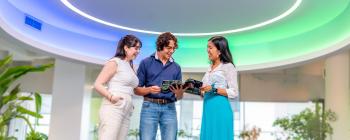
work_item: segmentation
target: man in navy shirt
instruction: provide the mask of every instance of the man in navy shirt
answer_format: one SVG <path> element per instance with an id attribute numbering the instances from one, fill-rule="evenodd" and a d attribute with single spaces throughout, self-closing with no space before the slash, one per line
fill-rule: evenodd
<path id="1" fill-rule="evenodd" d="M 170 87 L 171 92 L 163 93 L 160 87 L 163 80 L 182 80 L 181 68 L 174 60 L 172 57 L 173 54 L 177 48 L 177 38 L 169 32 L 167 32 L 160 35 L 157 39 L 157 50 L 155 53 L 141 61 L 137 73 L 139 80 L 139 84 L 135 91 L 136 95 L 144 96 L 144 101 L 142 107 L 141 113 L 140 128 L 140 136 L 141 140 L 155 140 L 159 123 L 161 135 L 161 140 L 175 140 L 177 133 L 177 115 L 175 106 L 175 102 L 183 97 L 184 89 L 180 86 L 174 87 Z"/>

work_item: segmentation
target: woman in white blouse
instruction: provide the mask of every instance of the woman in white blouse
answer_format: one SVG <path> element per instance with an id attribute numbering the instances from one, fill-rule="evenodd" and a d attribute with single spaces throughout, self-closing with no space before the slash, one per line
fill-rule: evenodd
<path id="1" fill-rule="evenodd" d="M 126 35 L 119 40 L 115 56 L 106 63 L 97 78 L 95 82 L 94 86 L 96 90 L 100 95 L 104 97 L 100 109 L 99 116 L 100 120 L 99 129 L 99 140 L 125 140 L 127 137 L 129 126 L 130 118 L 133 110 L 132 97 L 134 93 L 134 88 L 138 86 L 139 81 L 137 77 L 133 68 L 132 60 L 134 60 L 139 53 L 142 45 L 141 41 L 136 37 L 132 35 Z M 105 84 L 107 84 L 107 89 L 105 85 Z"/>
<path id="2" fill-rule="evenodd" d="M 201 127 L 200 140 L 233 140 L 234 133 L 233 126 L 233 112 L 228 98 L 236 98 L 238 95 L 237 76 L 237 72 L 233 62 L 227 39 L 221 36 L 215 36 L 209 39 L 207 48 L 208 56 L 211 62 L 211 64 L 203 78 L 203 87 L 201 87 L 201 92 L 204 98 L 203 107 L 202 123 Z"/>

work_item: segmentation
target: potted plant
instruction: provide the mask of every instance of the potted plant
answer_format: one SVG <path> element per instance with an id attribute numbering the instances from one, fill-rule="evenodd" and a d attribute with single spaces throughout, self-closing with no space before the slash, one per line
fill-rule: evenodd
<path id="1" fill-rule="evenodd" d="M 333 130 L 329 122 L 334 122 L 336 119 L 336 114 L 330 110 L 324 111 L 324 105 L 321 106 L 321 103 L 323 103 L 323 100 L 316 100 L 312 102 L 316 103 L 315 104 L 315 109 L 313 110 L 309 108 L 307 108 L 299 113 L 290 117 L 288 117 L 280 118 L 274 121 L 273 126 L 277 126 L 283 129 L 288 135 L 288 139 L 299 140 L 325 140 L 326 136 L 332 134 Z"/>
<path id="2" fill-rule="evenodd" d="M 256 127 L 255 125 L 252 129 L 244 130 L 239 134 L 239 138 L 242 138 L 244 140 L 257 140 L 260 135 L 261 131 L 261 129 Z"/>
<path id="3" fill-rule="evenodd" d="M 27 140 L 31 140 L 48 139 L 44 135 L 35 131 L 31 123 L 28 118 L 28 115 L 38 119 L 43 117 L 39 114 L 41 107 L 41 98 L 40 94 L 36 93 L 32 93 L 29 95 L 22 95 L 20 92 L 20 84 L 17 84 L 14 88 L 10 89 L 11 84 L 19 78 L 26 74 L 30 72 L 38 72 L 43 71 L 53 66 L 53 64 L 50 64 L 38 66 L 11 66 L 12 62 L 12 56 L 8 56 L 1 60 L 0 61 L 0 140 L 15 139 L 17 138 L 8 135 L 8 127 L 11 120 L 16 118 L 19 119 L 23 119 L 30 129 L 30 133 L 27 134 Z M 35 106 L 36 110 L 32 111 L 27 109 L 20 104 L 24 102 L 30 100 L 35 100 Z"/>
<path id="4" fill-rule="evenodd" d="M 34 131 L 31 130 L 26 136 L 26 140 L 48 140 L 48 136 L 42 133 Z"/>

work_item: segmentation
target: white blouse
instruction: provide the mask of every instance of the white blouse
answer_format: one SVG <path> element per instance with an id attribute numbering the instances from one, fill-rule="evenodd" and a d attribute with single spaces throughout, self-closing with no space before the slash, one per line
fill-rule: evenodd
<path id="1" fill-rule="evenodd" d="M 224 64 L 222 63 L 214 69 L 212 71 L 211 67 L 209 67 L 202 80 L 203 84 L 206 85 L 214 85 L 215 88 L 221 88 L 226 89 L 226 90 L 228 97 L 232 99 L 238 97 L 239 92 L 238 90 L 237 71 L 233 64 L 232 63 L 228 63 Z"/>
<path id="2" fill-rule="evenodd" d="M 130 63 L 126 61 L 119 58 L 114 58 L 109 60 L 109 61 L 113 61 L 116 62 L 117 68 L 116 72 L 113 77 L 112 77 L 108 83 L 108 91 L 112 93 L 113 94 L 120 93 L 124 93 L 132 95 L 134 94 L 134 90 L 133 89 L 137 87 L 139 82 L 138 78 L 134 70 L 130 65 Z"/>

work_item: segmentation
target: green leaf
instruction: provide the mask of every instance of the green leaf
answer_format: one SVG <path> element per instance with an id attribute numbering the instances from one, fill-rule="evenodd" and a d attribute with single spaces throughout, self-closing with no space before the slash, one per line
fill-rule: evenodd
<path id="1" fill-rule="evenodd" d="M 10 94 L 6 96 L 2 96 L 2 99 L 0 101 L 0 107 L 1 109 L 3 105 L 8 103 L 9 102 L 17 99 L 17 94 L 18 94 L 20 90 L 19 86 L 21 85 L 19 83 L 10 93 Z"/>
<path id="2" fill-rule="evenodd" d="M 34 93 L 35 101 L 36 113 L 40 114 L 42 103 L 42 99 L 40 94 L 36 92 Z M 36 123 L 37 125 L 38 123 L 38 118 L 35 119 Z"/>
<path id="3" fill-rule="evenodd" d="M 0 140 L 17 140 L 17 138 L 13 136 L 7 137 L 9 136 L 0 136 Z"/>
<path id="4" fill-rule="evenodd" d="M 6 92 L 9 87 L 9 85 L 13 82 L 12 79 L 1 79 L 0 77 L 0 96 L 3 96 Z"/>
<path id="5" fill-rule="evenodd" d="M 17 114 L 16 110 L 15 112 L 15 107 L 14 103 L 10 103 L 10 105 L 9 103 L 5 111 L 1 114 L 1 118 L 0 127 L 2 127 L 6 125 L 8 125 L 8 124 L 12 118 L 13 119 Z"/>
<path id="6" fill-rule="evenodd" d="M 47 140 L 48 139 L 47 135 L 44 134 L 39 132 L 31 131 L 26 135 L 26 140 Z"/>
<path id="7" fill-rule="evenodd" d="M 18 97 L 17 100 L 26 101 L 33 100 L 33 98 L 32 97 L 24 96 L 20 96 L 22 97 Z"/>
<path id="8" fill-rule="evenodd" d="M 0 74 L 0 96 L 4 94 L 8 88 L 10 84 L 16 80 L 20 77 L 28 73 L 29 72 L 36 72 L 43 71 L 53 66 L 53 64 L 45 64 L 47 65 L 33 66 L 20 66 L 12 67 Z"/>
<path id="9" fill-rule="evenodd" d="M 17 106 L 17 111 L 22 114 L 26 114 L 36 118 L 42 118 L 42 115 L 38 113 L 31 111 L 21 106 Z"/>
<path id="10" fill-rule="evenodd" d="M 12 89 L 9 95 L 13 95 L 16 96 L 20 91 L 20 84 L 17 84 L 13 90 Z"/>
<path id="11" fill-rule="evenodd" d="M 40 94 L 36 92 L 34 94 L 35 99 L 36 113 L 40 113 L 42 104 L 42 98 Z"/>
<path id="12" fill-rule="evenodd" d="M 0 68 L 2 68 L 6 66 L 7 65 L 12 62 L 12 56 L 6 56 L 4 59 L 0 60 Z"/>
<path id="13" fill-rule="evenodd" d="M 1 75 L 1 79 L 5 79 L 11 77 L 17 78 L 29 72 L 38 72 L 46 70 L 46 69 L 51 67 L 54 65 L 52 64 L 44 64 L 46 65 L 32 66 L 28 65 L 12 67 L 10 68 L 2 74 Z"/>

